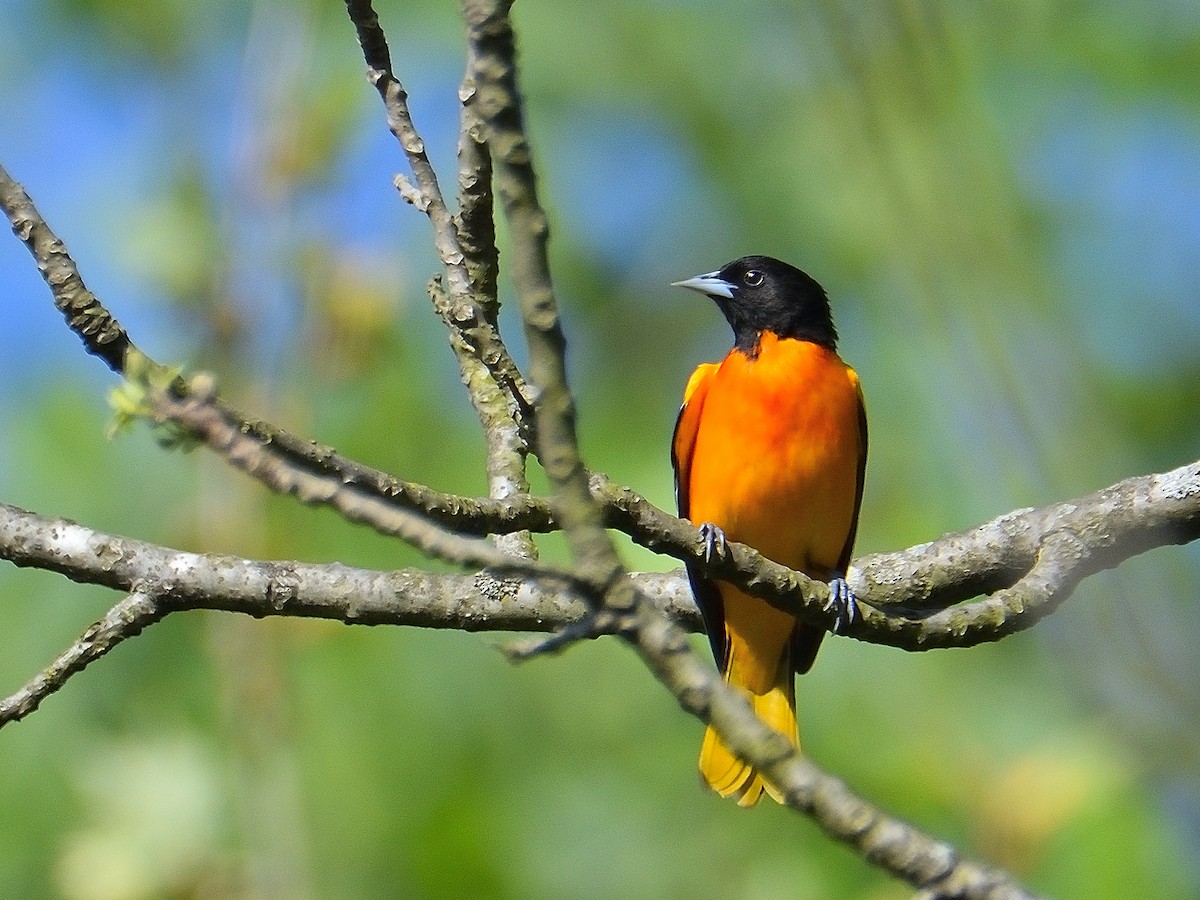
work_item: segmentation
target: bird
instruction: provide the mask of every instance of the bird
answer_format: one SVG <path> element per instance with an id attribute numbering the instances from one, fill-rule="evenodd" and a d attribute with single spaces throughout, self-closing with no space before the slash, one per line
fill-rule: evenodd
<path id="1" fill-rule="evenodd" d="M 701 528 L 708 560 L 730 540 L 746 544 L 770 559 L 830 584 L 830 608 L 837 612 L 835 630 L 841 630 L 857 616 L 856 600 L 845 579 L 857 531 L 867 456 L 867 421 L 859 376 L 837 353 L 838 336 L 825 290 L 808 273 L 768 256 L 745 256 L 718 270 L 674 283 L 712 298 L 732 329 L 734 345 L 720 363 L 701 363 L 689 377 L 673 434 L 671 453 L 679 515 Z M 716 662 L 726 682 L 747 694 L 757 715 L 799 748 L 794 678 L 810 669 L 826 632 L 724 582 L 707 578 L 700 563 L 689 563 L 686 570 Z M 733 754 L 709 725 L 698 762 L 703 781 L 722 797 L 734 797 L 742 807 L 754 806 L 764 793 L 783 803 L 781 794 L 759 771 Z"/>

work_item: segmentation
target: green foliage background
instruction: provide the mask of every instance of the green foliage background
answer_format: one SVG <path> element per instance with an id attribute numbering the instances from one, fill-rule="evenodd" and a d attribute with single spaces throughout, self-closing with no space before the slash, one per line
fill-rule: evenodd
<path id="1" fill-rule="evenodd" d="M 755 251 L 797 262 L 830 289 L 846 355 L 866 384 L 873 442 L 858 552 L 898 549 L 1018 507 L 1051 502 L 1197 457 L 1200 390 L 1200 14 L 1188 3 L 889 3 L 519 2 L 516 13 L 530 113 L 589 464 L 671 506 L 667 443 L 686 373 L 723 353 L 728 339 L 716 310 L 665 285 Z M 0 737 L 0 896 L 116 900 L 162 897 L 902 897 L 910 892 L 826 840 L 812 825 L 768 804 L 748 814 L 705 794 L 693 773 L 701 732 L 615 640 L 513 668 L 489 636 L 198 615 L 176 615 L 115 652 Z M 436 269 L 423 219 L 394 196 L 389 175 L 401 168 L 340 2 L 315 0 L 143 4 L 129 0 L 17 0 L 0 8 L 0 157 L 66 241 L 91 285 L 152 356 L 217 373 L 225 394 L 241 406 L 403 476 L 460 492 L 484 491 L 479 433 L 421 286 Z M 805 749 L 871 799 L 1057 897 L 1177 897 L 1200 894 L 1200 680 L 1196 550 L 1170 548 L 1093 579 L 1049 622 L 996 646 L 917 655 L 832 639 L 799 689 Z M 1 241 L 0 498 L 29 508 L 184 549 L 388 567 L 419 563 L 408 549 L 266 492 L 204 454 L 164 453 L 145 432 L 106 441 L 108 375 L 61 325 L 23 247 Z M 378 3 L 418 121 L 450 186 L 462 40 L 454 3 Z M 0 693 L 15 690 L 117 598 L 47 574 L 0 567 Z M 670 565 L 629 547 L 634 568 Z"/>

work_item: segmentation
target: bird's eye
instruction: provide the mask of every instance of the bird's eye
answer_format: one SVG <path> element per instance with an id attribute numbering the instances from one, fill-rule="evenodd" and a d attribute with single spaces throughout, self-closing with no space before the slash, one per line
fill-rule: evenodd
<path id="1" fill-rule="evenodd" d="M 764 281 L 764 273 L 756 269 L 750 269 L 743 275 L 743 281 L 747 286 L 754 287 L 760 286 Z"/>

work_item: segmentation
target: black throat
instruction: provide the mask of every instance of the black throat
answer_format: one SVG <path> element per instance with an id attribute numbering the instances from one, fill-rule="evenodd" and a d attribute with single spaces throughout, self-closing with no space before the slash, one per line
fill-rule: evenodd
<path id="1" fill-rule="evenodd" d="M 752 359 L 757 357 L 762 335 L 766 332 L 771 332 L 781 339 L 805 340 L 836 352 L 838 337 L 828 300 L 822 288 L 809 278 L 811 288 L 798 303 L 796 297 L 713 298 L 732 328 L 734 336 L 734 347 Z"/>

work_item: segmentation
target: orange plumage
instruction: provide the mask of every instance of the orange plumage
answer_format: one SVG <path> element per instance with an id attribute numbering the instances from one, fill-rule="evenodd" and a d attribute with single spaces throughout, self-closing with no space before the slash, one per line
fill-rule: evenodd
<path id="1" fill-rule="evenodd" d="M 866 452 L 866 426 L 857 374 L 839 358 L 824 291 L 800 271 L 765 257 L 750 257 L 683 284 L 712 295 L 735 329 L 735 346 L 720 364 L 702 364 L 689 380 L 672 445 L 681 514 L 696 524 L 716 525 L 729 540 L 751 545 L 769 558 L 824 581 L 844 576 L 856 530 Z M 717 661 L 727 681 L 748 693 L 757 714 L 774 728 L 798 743 L 793 678 L 811 665 L 824 632 L 722 582 L 711 582 L 695 569 L 690 575 Z M 703 744 L 699 767 L 707 784 L 723 796 L 735 796 L 743 807 L 755 804 L 764 791 L 779 796 L 756 770 L 737 759 L 709 728 Z"/>

